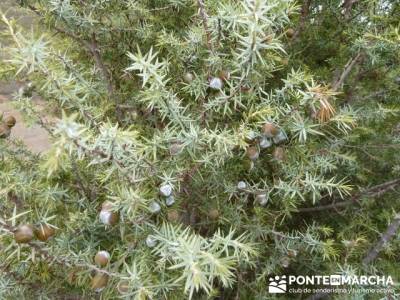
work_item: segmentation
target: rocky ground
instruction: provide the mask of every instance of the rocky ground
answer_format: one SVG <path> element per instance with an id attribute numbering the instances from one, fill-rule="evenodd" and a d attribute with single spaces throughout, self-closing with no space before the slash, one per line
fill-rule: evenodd
<path id="1" fill-rule="evenodd" d="M 17 124 L 12 130 L 10 139 L 19 139 L 23 141 L 31 151 L 38 153 L 45 152 L 51 145 L 48 133 L 44 129 L 37 125 L 29 126 L 25 123 L 20 113 L 16 110 L 14 108 L 12 104 L 12 96 L 17 90 L 23 86 L 23 83 L 15 81 L 5 81 L 0 80 L 0 115 L 2 112 L 4 116 L 13 115 L 17 120 Z M 7 15 L 7 16 L 16 18 L 18 23 L 26 28 L 31 28 L 37 25 L 34 17 L 25 10 L 18 8 L 15 1 L 9 0 L 0 0 L 0 11 Z M 4 39 L 0 39 L 0 59 L 7 59 L 3 50 L 2 49 L 7 41 Z M 40 111 L 44 105 L 43 101 L 36 97 L 34 101 Z M 0 26 L 0 31 L 4 28 Z"/>

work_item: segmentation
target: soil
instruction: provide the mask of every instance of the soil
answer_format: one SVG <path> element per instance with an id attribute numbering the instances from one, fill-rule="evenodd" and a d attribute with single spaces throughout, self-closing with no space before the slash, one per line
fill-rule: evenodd
<path id="1" fill-rule="evenodd" d="M 37 125 L 30 126 L 24 121 L 20 112 L 15 109 L 12 103 L 13 96 L 11 96 L 24 86 L 24 83 L 16 81 L 5 81 L 0 80 L 0 113 L 5 116 L 12 115 L 16 118 L 17 122 L 11 133 L 10 139 L 15 139 L 22 140 L 31 151 L 37 153 L 42 153 L 49 149 L 51 146 L 49 135 L 45 129 Z M 15 18 L 18 24 L 28 29 L 31 29 L 37 25 L 37 21 L 34 16 L 24 9 L 19 8 L 15 1 L 9 0 L 0 0 L 0 11 L 5 14 L 9 18 Z M 33 101 L 38 109 L 41 112 L 45 106 L 43 101 L 39 97 L 34 97 Z M 0 60 L 8 59 L 2 49 L 8 41 L 3 38 L 0 42 Z M 0 25 L 0 30 L 4 30 L 4 24 Z"/>

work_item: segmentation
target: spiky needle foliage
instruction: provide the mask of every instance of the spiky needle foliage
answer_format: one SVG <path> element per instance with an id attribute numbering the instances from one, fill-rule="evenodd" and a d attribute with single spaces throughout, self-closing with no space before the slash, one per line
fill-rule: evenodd
<path id="1" fill-rule="evenodd" d="M 56 299 L 67 297 L 114 299 L 118 297 L 130 299 L 264 299 L 269 275 L 282 273 L 299 274 L 354 272 L 398 276 L 390 262 L 398 260 L 399 242 L 394 242 L 385 248 L 380 262 L 374 264 L 375 255 L 369 255 L 367 267 L 361 261 L 400 208 L 390 194 L 377 204 L 373 198 L 387 193 L 399 185 L 399 157 L 395 155 L 399 139 L 397 120 L 399 89 L 399 4 L 388 1 L 323 1 L 262 0 L 224 1 L 158 0 L 154 1 L 110 0 L 24 0 L 17 3 L 37 17 L 41 23 L 34 31 L 23 29 L 6 11 L 2 13 L 2 50 L 5 54 L 1 67 L 1 77 L 18 79 L 30 83 L 14 95 L 14 102 L 28 120 L 46 128 L 52 137 L 53 147 L 40 156 L 29 153 L 21 144 L 6 140 L 1 141 L 0 203 L 1 207 L 0 297 L 10 299 L 25 297 Z M 31 240 L 25 243 L 16 243 L 14 236 L 21 224 L 56 227 L 55 236 L 45 241 Z M 57 122 L 43 120 L 31 100 L 36 94 L 43 98 Z M 98 250 L 108 250 L 112 261 L 104 268 L 94 265 L 93 258 Z"/>

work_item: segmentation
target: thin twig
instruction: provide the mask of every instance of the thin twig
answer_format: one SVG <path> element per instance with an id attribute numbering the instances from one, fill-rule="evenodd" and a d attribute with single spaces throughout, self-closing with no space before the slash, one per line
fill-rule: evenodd
<path id="1" fill-rule="evenodd" d="M 210 51 L 213 52 L 213 48 L 211 40 L 211 33 L 209 29 L 208 22 L 208 16 L 206 12 L 205 7 L 203 0 L 197 0 L 197 1 L 199 8 L 199 12 L 202 19 L 203 26 L 206 33 L 206 36 L 207 46 Z"/>
<path id="2" fill-rule="evenodd" d="M 73 39 L 84 46 L 94 59 L 96 67 L 99 69 L 106 84 L 107 90 L 109 95 L 112 100 L 116 105 L 116 113 L 117 119 L 120 123 L 122 117 L 120 109 L 118 107 L 118 99 L 115 95 L 115 91 L 109 71 L 105 65 L 101 57 L 99 47 L 94 32 L 90 41 L 83 39 L 75 34 L 65 30 L 62 28 L 56 26 L 52 26 L 56 31 L 65 35 Z M 43 18 L 43 16 L 38 9 L 31 5 L 28 5 L 29 10 L 30 9 L 39 16 Z"/>
<path id="3" fill-rule="evenodd" d="M 106 81 L 107 89 L 110 95 L 114 96 L 114 87 L 113 87 L 111 78 L 109 74 L 109 72 L 100 56 L 100 52 L 96 38 L 95 34 L 93 32 L 91 43 L 89 43 L 85 41 L 84 42 L 87 46 L 92 54 L 94 58 L 96 65 L 100 70 L 105 81 Z"/>
<path id="4" fill-rule="evenodd" d="M 359 1 L 360 0 L 345 0 L 342 6 L 344 9 L 344 14 L 345 20 L 348 20 L 351 16 L 351 10 L 353 5 Z"/>
<path id="5" fill-rule="evenodd" d="M 76 177 L 76 181 L 80 191 L 82 192 L 83 196 L 90 200 L 93 200 L 92 197 L 93 196 L 90 188 L 84 185 L 84 182 L 80 171 L 75 158 L 71 154 L 71 164 L 74 174 Z"/>
<path id="6" fill-rule="evenodd" d="M 108 155 L 104 152 L 99 149 L 90 149 L 85 146 L 80 144 L 77 140 L 73 140 L 73 142 L 78 148 L 87 153 L 93 156 L 97 156 L 106 159 L 111 162 L 115 163 L 115 164 L 119 169 L 127 180 L 132 184 L 137 184 L 140 180 L 139 181 L 132 178 L 130 174 L 125 170 L 126 167 L 124 163 L 111 155 L 111 156 Z M 145 159 L 142 159 L 142 161 L 149 165 L 152 170 L 152 172 L 155 172 L 154 166 L 149 162 Z M 150 174 L 154 176 L 154 173 Z"/>
<path id="7" fill-rule="evenodd" d="M 388 242 L 394 237 L 398 230 L 400 226 L 400 213 L 397 213 L 394 218 L 392 222 L 389 226 L 386 231 L 381 237 L 379 241 L 372 247 L 365 257 L 362 262 L 365 266 L 369 264 L 376 259 L 379 253 Z"/>
<path id="8" fill-rule="evenodd" d="M 299 24 L 291 40 L 291 43 L 295 42 L 303 31 L 306 20 L 309 13 L 309 10 L 312 0 L 306 0 L 303 4 L 301 10 L 301 15 L 300 19 Z"/>
<path id="9" fill-rule="evenodd" d="M 400 179 L 395 179 L 372 187 L 357 194 L 353 196 L 350 200 L 342 202 L 334 203 L 327 205 L 319 206 L 315 207 L 299 208 L 296 212 L 302 213 L 307 212 L 311 212 L 320 211 L 339 208 L 344 207 L 358 203 L 361 198 L 365 196 L 371 197 L 375 197 L 383 194 L 393 189 L 400 184 Z"/>
<path id="10" fill-rule="evenodd" d="M 345 80 L 354 66 L 361 61 L 362 54 L 359 51 L 355 57 L 350 59 L 346 64 L 342 73 L 340 76 L 333 85 L 332 90 L 335 91 L 339 90 L 342 86 Z"/>
<path id="11" fill-rule="evenodd" d="M 75 262 L 71 261 L 67 258 L 62 256 L 54 256 L 49 253 L 47 249 L 41 246 L 41 244 L 34 242 L 28 242 L 25 244 L 33 249 L 43 257 L 43 258 L 51 263 L 56 263 L 68 267 L 73 266 L 78 267 L 82 267 L 99 272 L 104 273 L 110 276 L 114 276 L 118 277 L 120 274 L 107 271 L 96 266 L 87 263 L 83 261 L 81 262 Z M 4 231 L 10 234 L 14 234 L 17 228 L 8 224 L 0 219 L 0 228 Z"/>

